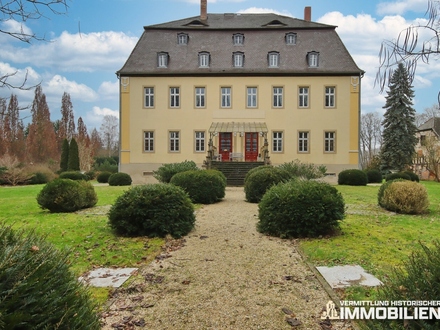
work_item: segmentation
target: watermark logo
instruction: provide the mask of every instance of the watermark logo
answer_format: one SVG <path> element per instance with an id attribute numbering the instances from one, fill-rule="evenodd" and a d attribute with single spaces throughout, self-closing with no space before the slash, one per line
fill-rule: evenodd
<path id="1" fill-rule="evenodd" d="M 321 315 L 321 319 L 327 319 L 327 318 L 331 320 L 340 319 L 340 318 L 337 311 L 335 303 L 333 301 L 329 301 L 326 305 L 326 309 Z"/>

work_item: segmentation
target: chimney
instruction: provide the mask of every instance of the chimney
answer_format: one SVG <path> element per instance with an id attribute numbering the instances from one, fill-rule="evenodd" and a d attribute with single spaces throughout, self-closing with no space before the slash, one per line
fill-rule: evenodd
<path id="1" fill-rule="evenodd" d="M 311 21 L 311 8 L 312 7 L 308 6 L 304 8 L 304 20 L 307 21 Z"/>
<path id="2" fill-rule="evenodd" d="M 206 21 L 207 19 L 207 0 L 201 0 L 201 12 L 200 17 L 201 21 Z"/>

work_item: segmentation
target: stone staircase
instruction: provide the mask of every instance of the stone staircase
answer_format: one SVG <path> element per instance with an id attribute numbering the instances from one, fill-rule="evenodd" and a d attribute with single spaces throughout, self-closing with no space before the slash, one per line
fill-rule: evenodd
<path id="1" fill-rule="evenodd" d="M 227 180 L 227 186 L 244 186 L 244 179 L 247 172 L 253 168 L 264 165 L 264 162 L 234 162 L 236 161 L 228 162 L 221 162 L 213 161 L 211 168 L 216 169 L 222 172 L 226 176 Z"/>

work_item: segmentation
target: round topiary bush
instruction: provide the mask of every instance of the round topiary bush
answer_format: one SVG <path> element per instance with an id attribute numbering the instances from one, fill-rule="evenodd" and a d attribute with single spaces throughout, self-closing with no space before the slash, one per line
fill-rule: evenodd
<path id="1" fill-rule="evenodd" d="M 407 214 L 421 214 L 427 212 L 429 204 L 428 195 L 426 189 L 421 183 L 405 180 L 403 181 L 389 181 L 390 183 L 386 185 L 382 192 L 382 195 L 379 204 L 384 208 L 390 211 Z"/>
<path id="2" fill-rule="evenodd" d="M 187 192 L 193 203 L 210 204 L 215 203 L 222 199 L 225 195 L 226 182 L 226 178 L 222 172 L 215 170 L 192 170 L 175 174 L 171 179 L 170 183 L 178 186 L 182 188 Z"/>
<path id="3" fill-rule="evenodd" d="M 47 209 L 51 212 L 73 212 L 82 209 L 94 206 L 97 202 L 97 196 L 92 185 L 88 182 L 84 181 L 77 181 L 69 179 L 55 179 L 45 185 L 38 195 L 36 200 L 42 209 Z"/>
<path id="4" fill-rule="evenodd" d="M 175 174 L 186 171 L 191 170 L 197 170 L 198 168 L 195 162 L 186 160 L 186 161 L 178 163 L 175 163 L 165 164 L 159 167 L 157 171 L 153 171 L 153 177 L 157 179 L 160 182 L 165 183 L 169 183 L 171 179 Z"/>
<path id="5" fill-rule="evenodd" d="M 66 172 L 62 172 L 59 176 L 59 178 L 63 179 L 80 180 L 86 180 L 88 179 L 86 175 L 78 171 L 70 171 Z"/>
<path id="6" fill-rule="evenodd" d="M 108 184 L 111 186 L 127 186 L 131 185 L 132 181 L 132 180 L 129 174 L 121 172 L 117 173 L 115 173 L 111 175 L 108 179 Z"/>
<path id="7" fill-rule="evenodd" d="M 403 173 L 407 174 L 410 178 L 411 181 L 419 182 L 420 180 L 419 176 L 413 172 L 411 171 L 404 171 Z"/>
<path id="8" fill-rule="evenodd" d="M 244 189 L 247 202 L 258 203 L 266 192 L 270 187 L 277 184 L 281 182 L 285 182 L 292 179 L 289 173 L 282 169 L 275 167 L 265 167 L 255 171 L 248 176 L 244 184 Z"/>
<path id="9" fill-rule="evenodd" d="M 257 224 L 258 231 L 274 236 L 285 238 L 292 237 L 317 237 L 321 235 L 327 234 L 339 227 L 339 221 L 343 219 L 345 215 L 345 204 L 342 196 L 335 187 L 323 182 L 301 180 L 278 184 L 269 189 L 259 204 L 259 221 Z"/>
<path id="10" fill-rule="evenodd" d="M 70 264 L 67 253 L 60 251 L 33 232 L 28 233 L 13 230 L 9 227 L 0 226 L 0 324 L 2 329 L 34 329 L 38 330 L 49 329 L 101 329 L 96 306 L 85 287 L 78 281 L 76 276 L 69 270 Z"/>
<path id="11" fill-rule="evenodd" d="M 358 169 L 346 169 L 348 170 L 341 171 L 338 175 L 338 184 L 341 185 L 361 186 L 365 186 L 368 182 L 368 178 L 366 173 L 365 172 Z"/>
<path id="12" fill-rule="evenodd" d="M 244 179 L 244 182 L 245 184 L 249 177 L 250 176 L 254 173 L 260 170 L 266 169 L 269 168 L 273 168 L 273 166 L 269 165 L 261 165 L 263 166 L 258 166 L 253 168 L 247 172 Z"/>
<path id="13" fill-rule="evenodd" d="M 117 234 L 131 236 L 163 237 L 169 234 L 174 237 L 178 238 L 188 233 L 193 229 L 195 222 L 195 218 L 193 205 L 187 193 L 180 187 L 170 184 L 147 184 L 149 185 L 136 186 L 124 192 L 116 201 L 112 206 L 108 214 L 109 222 L 110 226 Z"/>
<path id="14" fill-rule="evenodd" d="M 369 183 L 382 183 L 382 175 L 380 171 L 376 169 L 372 169 L 370 170 L 366 170 L 365 172 L 367 176 L 368 182 Z"/>
<path id="15" fill-rule="evenodd" d="M 100 172 L 97 176 L 96 178 L 99 183 L 108 183 L 108 181 L 109 177 L 113 174 L 111 172 L 103 171 L 105 172 Z"/>
<path id="16" fill-rule="evenodd" d="M 398 172 L 396 173 L 392 173 L 387 175 L 385 179 L 386 181 L 390 181 L 398 179 L 411 180 L 411 177 L 407 174 L 403 172 Z"/>

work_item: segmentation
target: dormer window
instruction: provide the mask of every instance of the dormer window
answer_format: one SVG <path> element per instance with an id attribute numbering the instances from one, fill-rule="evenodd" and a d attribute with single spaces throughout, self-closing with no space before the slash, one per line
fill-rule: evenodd
<path id="1" fill-rule="evenodd" d="M 177 43 L 180 45 L 187 45 L 188 43 L 188 34 L 184 33 L 179 33 L 177 36 Z"/>
<path id="2" fill-rule="evenodd" d="M 233 66 L 236 67 L 243 67 L 244 65 L 244 53 L 240 52 L 237 52 L 233 53 Z"/>
<path id="3" fill-rule="evenodd" d="M 236 45 L 243 45 L 244 41 L 244 35 L 240 33 L 238 33 L 233 35 L 233 44 Z"/>
<path id="4" fill-rule="evenodd" d="M 210 53 L 208 52 L 200 52 L 199 55 L 199 67 L 202 68 L 208 68 L 210 63 Z"/>
<path id="5" fill-rule="evenodd" d="M 161 68 L 167 68 L 168 66 L 168 53 L 164 52 L 160 52 L 159 54 L 158 52 L 158 67 Z"/>
<path id="6" fill-rule="evenodd" d="M 311 67 L 318 67 L 319 65 L 319 53 L 314 51 L 310 52 L 307 55 L 308 66 Z"/>
<path id="7" fill-rule="evenodd" d="M 268 66 L 271 68 L 275 68 L 279 67 L 279 53 L 277 52 L 270 52 L 268 55 Z"/>
<path id="8" fill-rule="evenodd" d="M 285 41 L 287 45 L 294 45 L 296 44 L 297 34 L 295 33 L 287 33 L 285 36 Z"/>

